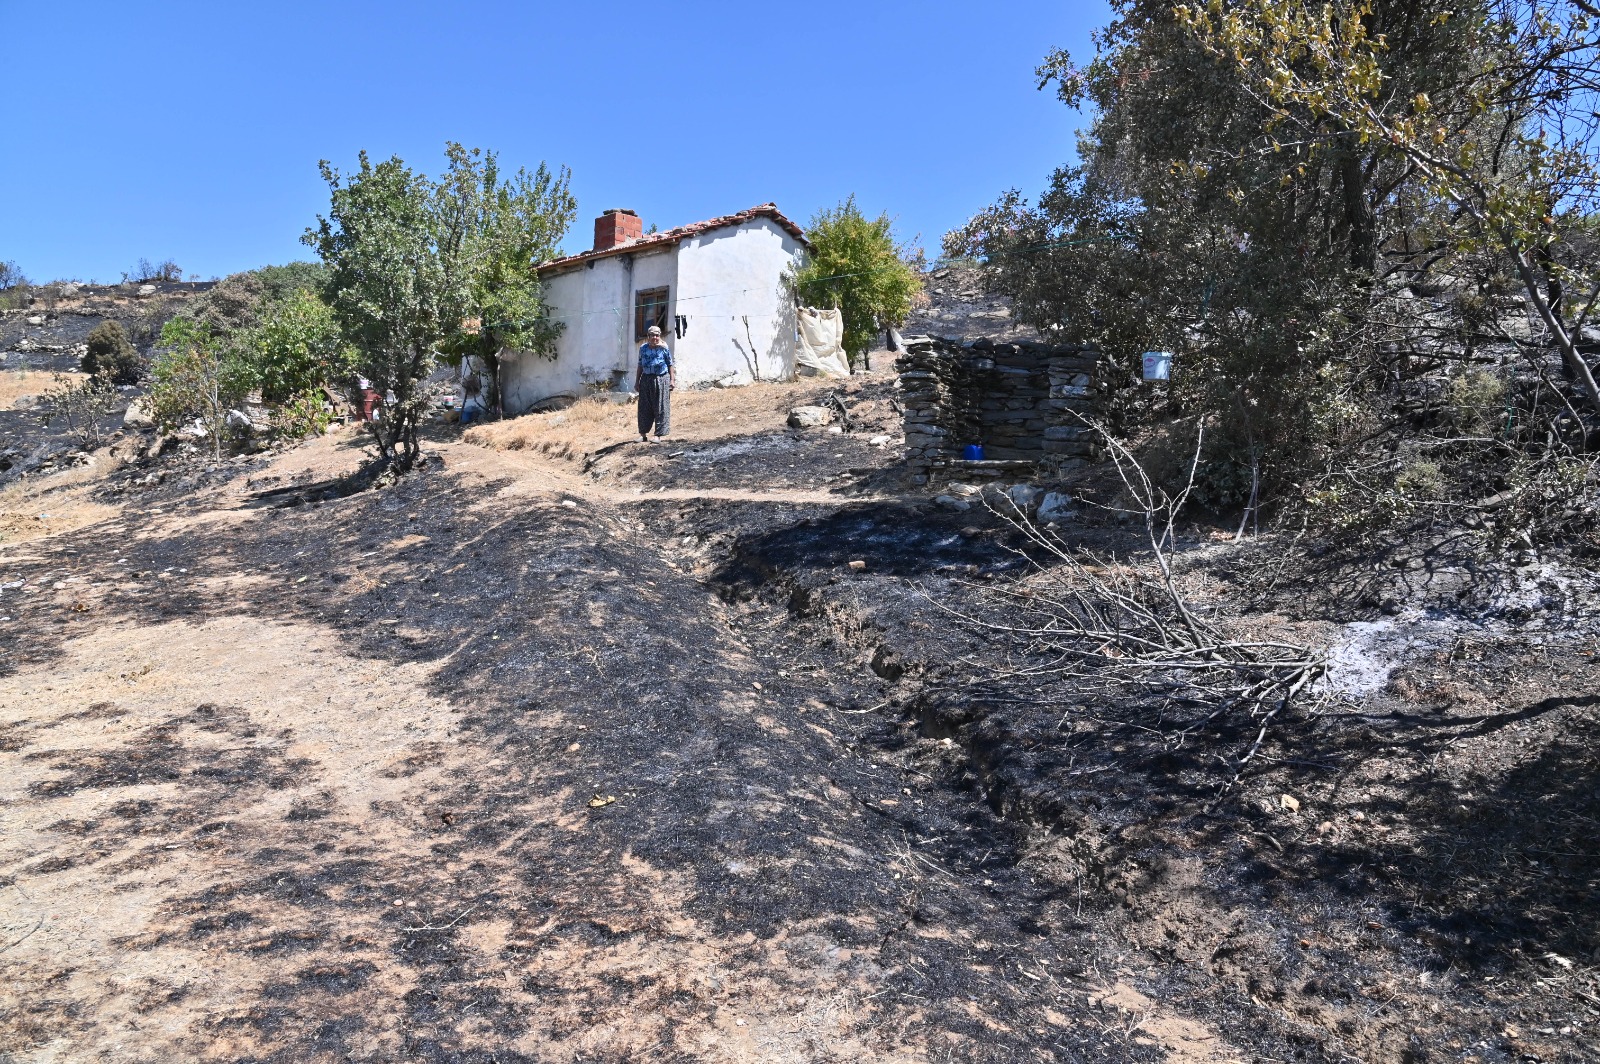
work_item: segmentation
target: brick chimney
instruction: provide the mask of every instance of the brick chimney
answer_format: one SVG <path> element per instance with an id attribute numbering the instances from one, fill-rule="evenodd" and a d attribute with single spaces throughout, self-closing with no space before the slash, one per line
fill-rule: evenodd
<path id="1" fill-rule="evenodd" d="M 594 221 L 594 250 L 599 251 L 618 247 L 631 240 L 639 238 L 643 235 L 643 226 L 641 220 L 633 210 L 619 209 L 607 210 Z"/>

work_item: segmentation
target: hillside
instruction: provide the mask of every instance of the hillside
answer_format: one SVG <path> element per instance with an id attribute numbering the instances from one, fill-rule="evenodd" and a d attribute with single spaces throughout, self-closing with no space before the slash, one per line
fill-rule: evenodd
<path id="1" fill-rule="evenodd" d="M 6 972 L 0 1022 L 12 1059 L 425 1060 L 1592 1060 L 1595 784 L 1585 746 L 1596 728 L 1593 579 L 1550 557 L 1467 595 L 1442 566 L 1308 552 L 1262 581 L 1274 542 L 1230 547 L 1196 528 L 1182 552 L 1219 600 L 1253 597 L 1259 625 L 1344 648 L 1354 670 L 1319 716 L 1276 732 L 1253 772 L 1231 789 L 1215 768 L 1238 727 L 1172 747 L 1119 708 L 1047 691 L 1032 705 L 994 697 L 967 661 L 987 644 L 946 610 L 981 607 L 983 587 L 1018 576 L 1016 530 L 981 509 L 953 512 L 899 487 L 893 380 L 873 375 L 838 389 L 857 431 L 786 429 L 785 410 L 828 389 L 795 384 L 683 395 L 679 438 L 660 448 L 628 443 L 627 409 L 587 406 L 433 438 L 427 471 L 380 490 L 345 493 L 362 441 L 344 429 L 300 448 L 211 467 L 193 458 L 120 460 L 119 441 L 92 466 L 28 478 L 5 493 L 5 510 L 73 515 L 8 525 L 0 566 Z M 1372 576 L 1408 604 L 1394 617 L 1325 592 Z M 1116 550 L 1133 546 L 1124 527 L 1089 514 L 1069 535 Z M 1514 612 L 1507 596 L 1543 583 L 1562 589 Z"/>

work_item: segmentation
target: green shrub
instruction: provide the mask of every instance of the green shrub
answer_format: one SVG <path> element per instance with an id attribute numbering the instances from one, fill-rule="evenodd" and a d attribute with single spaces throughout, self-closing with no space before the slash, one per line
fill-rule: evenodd
<path id="1" fill-rule="evenodd" d="M 1450 383 L 1446 397 L 1449 422 L 1456 428 L 1466 432 L 1484 433 L 1493 431 L 1505 415 L 1507 385 L 1505 381 L 1494 373 L 1483 370 L 1472 370 L 1453 379 Z"/>
<path id="2" fill-rule="evenodd" d="M 0 262 L 0 309 L 19 309 L 28 306 L 32 295 L 30 282 L 14 261 Z"/>
<path id="3" fill-rule="evenodd" d="M 103 322 L 92 330 L 87 337 L 87 350 L 82 359 L 82 369 L 92 376 L 106 379 L 113 384 L 136 384 L 143 373 L 143 363 L 120 322 L 112 320 Z"/>
<path id="4" fill-rule="evenodd" d="M 306 391 L 294 396 L 281 404 L 273 411 L 272 420 L 274 431 L 280 436 L 293 439 L 323 433 L 333 421 L 334 415 L 320 389 Z"/>
<path id="5" fill-rule="evenodd" d="M 55 387 L 44 392 L 39 398 L 34 416 L 45 426 L 64 419 L 71 433 L 83 447 L 98 447 L 103 439 L 104 420 L 113 412 L 118 397 L 107 378 L 98 376 L 80 380 L 57 373 L 54 377 Z"/>
<path id="6" fill-rule="evenodd" d="M 1416 461 L 1403 468 L 1395 477 L 1395 489 L 1406 501 L 1437 500 L 1446 494 L 1447 486 L 1441 467 L 1432 461 Z"/>
<path id="7" fill-rule="evenodd" d="M 220 345 L 206 328 L 184 318 L 173 318 L 162 330 L 160 349 L 152 367 L 151 407 L 158 424 L 171 430 L 195 418 L 212 443 L 214 456 L 220 461 L 224 441 L 230 436 L 227 415 L 258 383 L 250 366 L 234 351 Z"/>
<path id="8" fill-rule="evenodd" d="M 285 299 L 265 307 L 260 325 L 237 334 L 239 348 L 255 367 L 266 403 L 286 403 L 351 373 L 355 355 L 343 342 L 331 309 L 310 290 L 293 290 Z"/>

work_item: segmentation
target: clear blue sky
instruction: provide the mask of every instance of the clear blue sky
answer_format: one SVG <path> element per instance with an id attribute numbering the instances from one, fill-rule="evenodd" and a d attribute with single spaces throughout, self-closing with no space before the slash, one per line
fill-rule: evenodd
<path id="1" fill-rule="evenodd" d="M 772 200 L 798 221 L 853 192 L 864 208 L 896 216 L 901 237 L 917 236 L 936 255 L 939 236 L 1011 186 L 1037 193 L 1052 168 L 1072 159 L 1077 116 L 1035 86 L 1034 67 L 1053 46 L 1088 57 L 1090 31 L 1108 18 L 1104 2 L 957 2 L 661 3 L 322 0 L 318 2 L 82 2 L 65 6 L 0 0 L 8 103 L 0 130 L 0 260 L 14 260 L 31 278 L 115 281 L 140 258 L 173 259 L 202 278 L 311 255 L 297 239 L 327 202 L 317 160 L 350 168 L 360 148 L 437 173 L 446 139 L 494 149 L 509 169 L 545 161 L 571 166 L 580 213 L 568 249 L 588 246 L 594 214 L 627 206 L 663 229 Z"/>

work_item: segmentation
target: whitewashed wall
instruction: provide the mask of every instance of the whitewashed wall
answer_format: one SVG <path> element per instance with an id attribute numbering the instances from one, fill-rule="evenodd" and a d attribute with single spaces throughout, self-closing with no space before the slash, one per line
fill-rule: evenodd
<path id="1" fill-rule="evenodd" d="M 595 385 L 611 381 L 614 371 L 629 369 L 625 359 L 624 332 L 632 328 L 615 309 L 631 302 L 631 272 L 618 256 L 594 260 L 578 268 L 544 277 L 544 295 L 554 317 L 566 326 L 558 341 L 554 360 L 523 352 L 504 360 L 502 387 L 504 409 L 510 414 L 524 412 L 543 400 L 560 395 L 582 396 Z"/>
<path id="2" fill-rule="evenodd" d="M 581 395 L 620 376 L 624 388 L 632 389 L 638 343 L 633 336 L 635 296 L 642 290 L 669 288 L 667 345 L 675 352 L 680 386 L 719 380 L 731 384 L 750 382 L 753 344 L 763 379 L 781 379 L 794 371 L 795 326 L 793 304 L 781 287 L 783 274 L 803 251 L 797 241 L 769 218 L 757 218 L 743 225 L 714 230 L 661 249 L 605 257 L 544 277 L 545 296 L 555 318 L 566 324 L 553 361 L 525 353 L 504 359 L 502 390 L 506 413 L 521 413 L 553 395 Z M 689 332 L 680 340 L 670 331 L 673 317 L 680 314 L 689 317 Z"/>
<path id="3" fill-rule="evenodd" d="M 802 252 L 799 243 L 772 220 L 761 216 L 742 225 L 710 231 L 682 242 L 678 256 L 679 292 L 674 292 L 675 314 L 688 315 L 688 334 L 674 343 L 681 383 L 691 384 L 721 379 L 729 384 L 750 382 L 752 354 L 759 356 L 759 369 L 763 379 L 780 379 L 794 372 L 795 325 L 792 301 L 780 288 L 783 274 Z"/>

